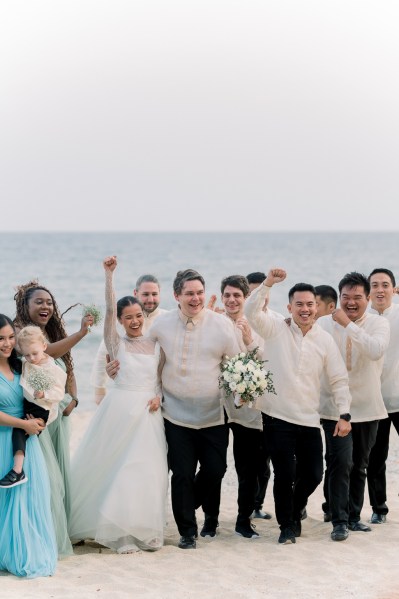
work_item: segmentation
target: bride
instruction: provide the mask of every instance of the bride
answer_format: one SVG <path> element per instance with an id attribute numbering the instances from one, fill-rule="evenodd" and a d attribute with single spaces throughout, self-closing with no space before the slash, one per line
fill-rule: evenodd
<path id="1" fill-rule="evenodd" d="M 72 462 L 72 511 L 70 529 L 70 536 L 73 542 L 85 539 L 91 539 L 120 553 L 131 553 L 138 550 L 158 550 L 163 544 L 167 488 L 168 484 L 167 453 L 163 420 L 160 408 L 161 395 L 159 371 L 160 347 L 141 335 L 144 319 L 141 305 L 135 297 L 127 296 L 115 303 L 113 284 L 113 272 L 117 265 L 116 256 L 104 259 L 106 308 L 104 331 L 104 340 L 111 359 L 119 359 L 120 369 L 112 387 L 98 408 Z M 125 330 L 125 335 L 120 337 L 116 328 L 116 318 Z"/>

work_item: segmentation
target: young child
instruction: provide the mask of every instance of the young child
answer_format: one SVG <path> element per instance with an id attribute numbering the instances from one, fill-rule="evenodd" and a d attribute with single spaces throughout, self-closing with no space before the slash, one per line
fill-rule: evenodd
<path id="1" fill-rule="evenodd" d="M 18 336 L 18 345 L 23 358 L 23 364 L 20 384 L 24 391 L 24 416 L 31 415 L 36 418 L 41 418 L 45 423 L 49 424 L 57 418 L 58 412 L 58 404 L 64 397 L 67 374 L 54 362 L 56 361 L 45 353 L 47 346 L 46 340 L 39 326 L 27 326 L 21 330 Z M 26 445 L 26 434 L 24 430 L 15 428 L 12 435 L 14 462 L 13 468 L 0 482 L 0 488 L 10 488 L 28 482 L 23 470 Z"/>

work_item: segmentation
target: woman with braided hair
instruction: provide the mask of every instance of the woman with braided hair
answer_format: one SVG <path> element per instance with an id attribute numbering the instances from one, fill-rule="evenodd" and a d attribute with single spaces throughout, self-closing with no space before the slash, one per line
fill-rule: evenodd
<path id="1" fill-rule="evenodd" d="M 51 492 L 52 510 L 56 531 L 59 551 L 60 555 L 71 554 L 72 550 L 66 530 L 70 511 L 70 467 L 69 444 L 69 424 L 68 417 L 78 403 L 76 382 L 73 370 L 73 361 L 70 351 L 88 332 L 89 328 L 93 323 L 93 317 L 89 315 L 83 317 L 80 330 L 68 337 L 62 317 L 54 298 L 50 291 L 36 280 L 32 280 L 26 284 L 18 287 L 14 298 L 16 302 L 16 316 L 14 322 L 17 331 L 28 325 L 35 325 L 40 327 L 48 342 L 46 351 L 67 374 L 65 399 L 59 404 L 59 413 L 57 419 L 39 436 L 49 472 L 52 487 Z M 62 496 L 64 501 L 59 501 Z"/>

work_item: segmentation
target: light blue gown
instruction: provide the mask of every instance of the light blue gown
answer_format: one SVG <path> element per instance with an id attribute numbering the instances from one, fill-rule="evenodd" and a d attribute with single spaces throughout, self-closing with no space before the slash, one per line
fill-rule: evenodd
<path id="1" fill-rule="evenodd" d="M 50 488 L 47 470 L 37 436 L 30 436 L 27 441 L 24 470 L 28 479 L 26 483 L 10 489 L 0 489 L 0 570 L 5 570 L 17 576 L 25 576 L 29 578 L 53 575 L 57 561 L 57 550 L 50 504 Z M 20 376 L 15 373 L 13 381 L 9 381 L 0 373 L 0 411 L 15 417 L 21 417 L 23 412 L 23 393 L 19 384 Z M 12 434 L 12 427 L 0 426 L 0 479 L 13 467 Z"/>

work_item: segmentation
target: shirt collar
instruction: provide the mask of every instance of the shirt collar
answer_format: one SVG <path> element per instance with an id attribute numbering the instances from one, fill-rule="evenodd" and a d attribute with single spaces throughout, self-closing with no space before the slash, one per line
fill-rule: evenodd
<path id="1" fill-rule="evenodd" d="M 201 322 L 204 316 L 205 312 L 205 308 L 202 309 L 201 312 L 194 317 L 190 317 L 185 315 L 182 311 L 180 305 L 178 307 L 178 314 L 180 319 L 186 327 L 189 321 L 193 323 L 194 327 L 195 326 Z"/>

